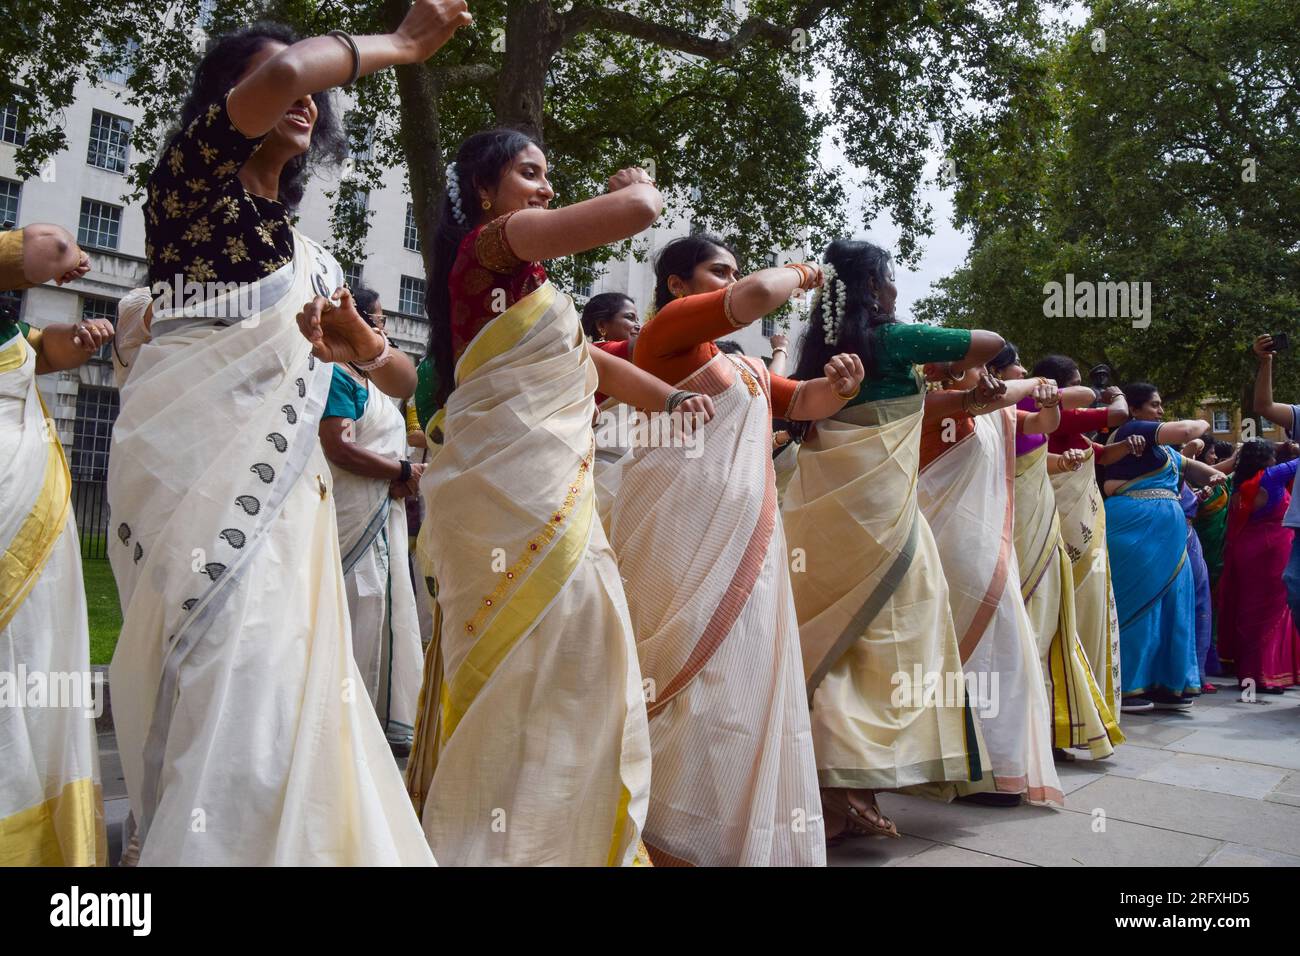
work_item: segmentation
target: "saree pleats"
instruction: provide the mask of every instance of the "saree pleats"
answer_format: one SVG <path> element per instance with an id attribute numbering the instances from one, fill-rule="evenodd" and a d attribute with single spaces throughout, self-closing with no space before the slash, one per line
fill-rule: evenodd
<path id="1" fill-rule="evenodd" d="M 1200 675 L 1196 657 L 1195 615 L 1196 609 L 1193 574 L 1187 559 L 1187 522 L 1179 500 L 1181 478 L 1178 452 L 1169 447 L 1165 464 L 1155 471 L 1127 482 L 1105 500 L 1108 548 L 1115 566 L 1121 570 L 1114 582 L 1120 632 L 1124 698 L 1154 694 L 1181 697 L 1199 695 Z"/>
<path id="2" fill-rule="evenodd" d="M 388 498 L 389 482 L 356 475 L 331 464 L 353 644 L 353 653 L 365 686 L 384 729 L 394 739 L 412 733 L 422 670 L 423 653 L 415 592 L 409 571 L 406 511 L 401 501 Z M 365 412 L 353 425 L 356 446 L 391 460 L 404 458 L 406 447 L 405 421 L 391 401 L 372 387 L 369 391 Z"/>
<path id="3" fill-rule="evenodd" d="M 1054 473 L 1050 477 L 1060 523 L 1062 539 L 1071 562 L 1077 629 L 1081 645 L 1092 669 L 1094 680 L 1118 724 L 1120 713 L 1121 685 L 1118 620 L 1111 580 L 1111 569 L 1106 543 L 1105 509 L 1095 476 L 1094 453 L 1090 448 L 1078 470 Z"/>
<path id="4" fill-rule="evenodd" d="M 934 534 L 946 581 L 968 690 L 980 719 L 996 791 L 1022 794 L 1033 804 L 1063 805 L 1064 799 L 1052 756 L 1049 711 L 1039 654 L 1024 606 L 1014 548 L 1014 410 L 975 417 L 974 432 L 954 444 L 921 470 L 919 482 L 919 505 Z"/>
<path id="5" fill-rule="evenodd" d="M 858 405 L 817 424 L 814 435 L 802 444 L 783 505 L 803 659 L 820 784 L 824 787 L 888 789 L 935 783 L 980 780 L 988 761 L 966 693 L 958 643 L 941 562 L 931 530 L 916 501 L 923 397 L 918 395 Z M 946 689 L 941 699 L 927 699 L 922 685 L 936 681 Z"/>
<path id="6" fill-rule="evenodd" d="M 78 537 L 70 505 L 70 478 L 63 452 L 36 388 L 34 349 L 18 334 L 0 348 L 0 541 L 0 680 L 8 679 L 0 694 L 0 866 L 104 866 L 107 856 L 93 709 L 87 616 Z M 46 690 L 42 696 L 31 697 L 35 680 Z"/>
<path id="7" fill-rule="evenodd" d="M 294 262 L 261 283 L 281 290 L 258 314 L 230 326 L 191 320 L 170 328 L 155 315 L 154 341 L 141 348 L 124 388 L 110 459 L 108 492 L 114 519 L 109 551 L 124 610 L 124 624 L 111 669 L 116 731 L 144 865 L 427 865 L 433 863 L 353 658 L 330 474 L 316 434 L 332 370 L 311 357 L 293 318 L 317 287 L 336 281 L 337 266 L 322 248 L 297 235 Z"/>
<path id="8" fill-rule="evenodd" d="M 1015 503 L 1015 544 L 1025 606 L 1037 644 L 1051 708 L 1052 741 L 1055 748 L 1087 747 L 1093 757 L 1107 757 L 1124 738 L 1113 713 L 1096 681 L 1078 635 L 1072 565 L 1062 535 L 1052 486 L 1047 471 L 1046 444 L 1016 458 Z"/>
<path id="9" fill-rule="evenodd" d="M 458 361 L 456 390 L 428 430 L 445 436 L 420 481 L 428 515 L 416 548 L 423 573 L 436 581 L 438 625 L 429 649 L 407 788 L 421 808 L 425 834 L 440 861 L 457 865 L 627 865 L 633 861 L 648 805 L 650 752 L 640 672 L 618 569 L 595 512 L 592 477 L 595 371 L 571 300 L 548 283 L 521 300 L 482 329 Z"/>
<path id="10" fill-rule="evenodd" d="M 654 769 L 645 841 L 657 865 L 824 865 L 825 841 L 793 603 L 771 459 L 766 369 L 721 354 L 676 387 L 714 396 L 715 415 L 699 437 L 699 458 L 675 447 L 637 448 L 617 466 L 617 489 L 608 518 L 610 537 L 626 587 L 646 691 Z"/>

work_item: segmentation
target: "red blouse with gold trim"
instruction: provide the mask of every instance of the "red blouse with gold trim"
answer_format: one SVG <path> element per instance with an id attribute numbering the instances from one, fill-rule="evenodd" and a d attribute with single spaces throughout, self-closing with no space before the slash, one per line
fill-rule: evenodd
<path id="1" fill-rule="evenodd" d="M 547 281 L 546 273 L 541 263 L 524 261 L 515 255 L 508 242 L 505 227 L 513 211 L 472 230 L 462 241 L 449 276 L 451 334 L 454 359 L 458 359 L 466 347 L 488 323 Z"/>

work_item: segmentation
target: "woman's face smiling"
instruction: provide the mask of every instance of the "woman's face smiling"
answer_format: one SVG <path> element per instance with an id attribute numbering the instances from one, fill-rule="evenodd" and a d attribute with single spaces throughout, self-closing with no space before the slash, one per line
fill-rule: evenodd
<path id="1" fill-rule="evenodd" d="M 635 305 L 631 300 L 625 299 L 621 308 L 614 315 L 600 321 L 597 326 L 597 330 L 604 341 L 616 342 L 629 340 L 640 333 L 640 324 Z"/>
<path id="2" fill-rule="evenodd" d="M 489 201 L 491 209 L 483 210 L 482 219 L 493 219 L 524 208 L 547 208 L 555 193 L 547 178 L 547 164 L 545 156 L 536 145 L 532 143 L 516 154 L 502 173 L 499 181 L 494 188 L 480 188 L 480 197 Z"/>
<path id="3" fill-rule="evenodd" d="M 301 155 L 310 149 L 313 129 L 318 117 L 318 109 L 311 94 L 306 94 L 294 102 L 271 130 L 264 141 L 276 152 L 291 156 Z M 270 58 L 287 48 L 285 44 L 275 41 L 266 41 L 249 59 L 240 80 L 244 79 Z"/>
<path id="4" fill-rule="evenodd" d="M 1161 421 L 1163 417 L 1163 406 L 1162 397 L 1156 391 L 1149 400 L 1132 411 L 1132 417 L 1137 420 L 1152 421 Z"/>

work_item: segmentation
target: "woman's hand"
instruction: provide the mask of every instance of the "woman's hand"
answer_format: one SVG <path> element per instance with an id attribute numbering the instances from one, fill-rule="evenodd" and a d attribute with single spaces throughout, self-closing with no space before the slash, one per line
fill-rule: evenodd
<path id="1" fill-rule="evenodd" d="M 90 268 L 90 261 L 87 254 L 83 251 L 79 251 L 78 264 L 54 280 L 57 286 L 61 286 L 87 274 Z"/>
<path id="2" fill-rule="evenodd" d="M 88 355 L 92 355 L 113 339 L 115 331 L 111 322 L 104 319 L 86 319 L 76 325 L 72 343 L 82 350 Z"/>
<path id="3" fill-rule="evenodd" d="M 1256 337 L 1253 346 L 1253 350 L 1257 357 L 1262 361 L 1266 360 L 1271 361 L 1275 354 L 1272 350 L 1272 336 L 1268 334 L 1263 334 Z"/>
<path id="4" fill-rule="evenodd" d="M 639 167 L 629 167 L 620 170 L 609 178 L 607 192 L 612 193 L 637 183 L 647 184 L 653 186 L 654 182 L 647 171 Z"/>
<path id="5" fill-rule="evenodd" d="M 788 346 L 788 336 L 782 333 L 778 332 L 769 337 L 770 346 L 773 352 L 779 349 L 786 350 Z"/>
<path id="6" fill-rule="evenodd" d="M 300 331 L 312 346 L 312 354 L 323 361 L 337 363 L 373 361 L 380 355 L 386 345 L 384 336 L 366 323 L 357 310 L 351 292 L 344 286 L 333 294 L 337 303 L 320 295 L 307 303 L 296 317 Z"/>
<path id="7" fill-rule="evenodd" d="M 393 35 L 395 44 L 405 57 L 407 63 L 422 63 L 445 45 L 459 28 L 471 25 L 473 20 L 465 0 L 416 0 Z"/>
<path id="8" fill-rule="evenodd" d="M 1073 472 L 1078 471 L 1086 459 L 1086 452 L 1082 449 L 1074 448 L 1070 448 L 1060 454 L 1062 470 Z"/>
<path id="9" fill-rule="evenodd" d="M 1006 394 L 1007 388 L 1006 382 L 993 376 L 985 370 L 980 369 L 978 381 L 972 390 L 972 400 L 976 405 L 985 406 L 1001 398 Z"/>
<path id="10" fill-rule="evenodd" d="M 1033 392 L 1032 396 L 1040 408 L 1056 407 L 1060 402 L 1059 390 L 1055 382 L 1047 379 L 1040 379 Z"/>
<path id="11" fill-rule="evenodd" d="M 865 374 L 861 360 L 858 355 L 850 353 L 843 353 L 833 356 L 824 367 L 824 373 L 836 396 L 846 401 L 856 396 Z"/>
<path id="12" fill-rule="evenodd" d="M 1135 434 L 1127 437 L 1126 442 L 1129 448 L 1129 453 L 1134 457 L 1141 457 L 1144 453 L 1146 449 L 1146 440 L 1144 436 Z"/>
<path id="13" fill-rule="evenodd" d="M 1224 484 L 1228 477 L 1225 473 L 1215 470 L 1207 479 L 1205 483 L 1205 488 L 1212 488 Z"/>
<path id="14" fill-rule="evenodd" d="M 676 406 L 675 413 L 680 413 L 684 422 L 688 427 L 702 425 L 708 422 L 714 417 L 715 411 L 711 397 L 704 395 L 696 395 L 685 399 Z"/>

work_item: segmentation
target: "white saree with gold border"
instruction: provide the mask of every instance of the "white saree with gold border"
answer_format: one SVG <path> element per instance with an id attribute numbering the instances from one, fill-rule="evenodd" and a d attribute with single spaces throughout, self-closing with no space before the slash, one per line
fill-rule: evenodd
<path id="1" fill-rule="evenodd" d="M 697 433 L 692 447 L 639 447 L 610 470 L 621 472 L 607 522 L 624 581 L 646 687 L 654 770 L 645 841 L 655 865 L 746 866 L 825 864 L 825 837 L 798 643 L 798 633 L 772 466 L 770 392 L 764 365 L 720 353 L 675 387 L 712 396 L 716 415 Z"/>
<path id="2" fill-rule="evenodd" d="M 404 503 L 389 497 L 389 481 L 354 474 L 331 463 L 340 544 L 350 618 L 354 657 L 378 717 L 390 739 L 401 740 L 412 734 L 423 667 L 423 651 L 414 589 L 408 562 L 408 528 Z M 365 412 L 351 425 L 356 446 L 393 461 L 406 455 L 406 421 L 391 400 L 372 385 L 368 385 Z"/>
<path id="3" fill-rule="evenodd" d="M 341 284 L 339 266 L 322 248 L 298 234 L 293 261 L 256 285 L 261 302 L 251 316 L 225 325 L 189 311 L 153 316 L 152 339 L 133 358 L 113 436 L 108 491 L 113 515 L 110 554 L 124 610 L 124 624 L 111 669 L 115 723 L 143 865 L 429 865 L 433 861 L 354 661 L 330 476 L 316 433 L 333 370 L 312 357 L 294 319 L 304 302 Z"/>
<path id="4" fill-rule="evenodd" d="M 1096 478 L 1094 451 L 1090 447 L 1079 470 L 1054 473 L 1050 477 L 1060 521 L 1063 541 L 1072 566 L 1077 630 L 1095 680 L 1117 723 L 1121 720 L 1121 669 L 1118 617 L 1112 585 L 1106 537 L 1105 507 Z"/>
<path id="5" fill-rule="evenodd" d="M 597 375 L 571 299 L 547 282 L 486 325 L 466 347 L 456 366 L 456 385 L 444 409 L 427 427 L 435 449 L 420 483 L 427 514 L 416 548 L 423 573 L 436 582 L 435 635 L 428 648 L 407 784 L 433 850 L 444 865 L 625 865 L 633 862 L 646 814 L 650 783 L 650 751 L 640 672 L 619 571 L 596 513 L 592 474 L 594 401 Z"/>
<path id="6" fill-rule="evenodd" d="M 928 523 L 917 505 L 917 487 L 923 394 L 853 405 L 820 423 L 799 449 L 796 470 L 783 499 L 783 513 L 793 570 L 792 576 L 821 787 L 887 789 L 982 779 L 988 762 L 974 714 L 967 700 L 957 638 L 940 558 Z M 924 688 L 933 681 L 943 690 L 930 696 Z"/>
<path id="7" fill-rule="evenodd" d="M 1052 485 L 1047 472 L 1047 446 L 1045 442 L 1028 453 L 1017 456 L 1015 466 L 1015 544 L 1024 600 L 1039 652 L 1051 713 L 1052 746 L 1060 749 L 1087 748 L 1093 758 L 1107 757 L 1124 738 L 1097 683 L 1078 636 L 1071 565 L 1062 536 Z"/>
<path id="8" fill-rule="evenodd" d="M 995 791 L 1023 794 L 1029 803 L 1063 805 L 1064 799 L 1052 756 L 1048 706 L 1038 651 L 1023 602 L 1014 547 L 1014 462 L 1015 410 L 1010 408 L 973 418 L 973 431 L 950 445 L 920 471 L 919 505 L 933 532 L 944 571 L 968 690 L 973 692 L 987 748 Z"/>
<path id="9" fill-rule="evenodd" d="M 62 447 L 37 391 L 35 371 L 36 353 L 20 333 L 0 346 L 0 539 L 0 714 L 0 866 L 85 866 L 106 864 L 107 857 L 95 727 L 90 687 L 89 639 L 79 540 L 70 504 L 70 478 Z M 46 690 L 33 697 L 34 679 Z"/>

